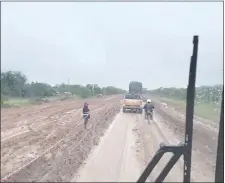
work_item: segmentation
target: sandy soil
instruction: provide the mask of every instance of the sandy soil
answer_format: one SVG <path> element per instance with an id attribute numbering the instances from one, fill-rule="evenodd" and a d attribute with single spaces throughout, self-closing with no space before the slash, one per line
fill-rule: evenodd
<path id="1" fill-rule="evenodd" d="M 1 111 L 1 179 L 12 182 L 13 181 L 21 182 L 30 181 L 69 181 L 83 161 L 87 156 L 93 145 L 97 145 L 100 137 L 102 136 L 105 129 L 107 129 L 116 113 L 118 113 L 120 107 L 119 103 L 120 97 L 116 96 L 116 97 L 101 98 L 87 100 L 90 104 L 91 114 L 91 119 L 89 122 L 88 130 L 84 130 L 83 121 L 81 114 L 81 111 L 84 101 L 61 101 L 47 104 L 16 109 L 5 109 Z"/>
<path id="2" fill-rule="evenodd" d="M 82 168 L 78 174 L 72 181 L 83 182 L 92 182 L 90 181 L 99 182 L 118 182 L 123 181 L 132 182 L 137 180 L 141 172 L 140 166 L 138 161 L 136 157 L 135 158 L 136 152 L 135 137 L 133 134 L 133 130 L 135 126 L 137 120 L 138 120 L 137 116 L 132 115 L 125 115 L 121 113 L 117 115 L 117 116 L 105 135 L 101 140 L 99 145 L 93 152 L 86 162 L 86 164 Z"/>
<path id="3" fill-rule="evenodd" d="M 193 142 L 192 157 L 192 176 L 194 180 L 201 182 L 210 182 L 214 181 L 214 175 L 215 167 L 217 150 L 218 128 L 218 123 L 213 122 L 196 116 L 194 118 Z M 157 111 L 160 116 L 160 121 L 167 126 L 167 128 L 171 130 L 176 138 L 180 141 L 184 141 L 185 121 L 185 115 L 178 110 L 176 106 L 172 106 L 168 105 L 168 107 L 164 107 L 158 103 L 156 103 Z"/>
<path id="4" fill-rule="evenodd" d="M 111 125 L 104 137 L 102 138 L 98 147 L 94 149 L 84 165 L 79 170 L 76 176 L 71 181 L 83 182 L 94 181 L 106 182 L 107 181 L 123 182 L 136 181 L 147 164 L 154 155 L 158 148 L 160 143 L 164 142 L 168 144 L 177 144 L 184 140 L 183 139 L 184 122 L 179 118 L 177 116 L 170 113 L 162 106 L 159 103 L 154 115 L 154 121 L 149 125 L 141 114 L 119 113 Z M 201 133 L 195 133 L 194 137 L 192 165 L 192 182 L 206 181 L 208 182 L 214 180 L 215 153 L 216 149 L 211 150 L 209 147 L 214 148 L 216 141 L 213 137 L 216 136 L 216 132 L 212 131 L 206 131 L 211 129 L 203 126 L 199 125 L 195 125 L 195 132 L 201 131 Z M 183 179 L 183 158 L 181 158 L 173 168 L 164 181 L 167 182 L 181 182 Z M 172 155 L 171 153 L 165 154 L 153 171 L 148 180 L 150 182 L 154 181 L 155 179 L 164 167 Z M 208 148 L 206 148 L 206 144 L 208 144 Z M 211 142 L 207 140 L 212 139 Z"/>
<path id="5" fill-rule="evenodd" d="M 164 107 L 161 103 L 156 103 L 156 110 L 154 114 L 154 121 L 149 125 L 142 114 L 124 113 L 120 112 L 120 96 L 92 99 L 89 101 L 92 112 L 90 122 L 87 130 L 84 129 L 81 114 L 81 108 L 84 101 L 65 101 L 19 109 L 12 109 L 2 110 L 1 149 L 1 179 L 20 182 L 27 181 L 76 181 L 80 182 L 97 181 L 106 181 L 117 182 L 122 181 L 131 182 L 136 181 L 147 164 L 158 149 L 161 142 L 165 142 L 171 144 L 177 144 L 184 139 L 184 115 L 179 111 L 175 110 L 173 106 Z M 218 128 L 211 122 L 202 121 L 200 118 L 195 118 L 193 148 L 192 181 L 197 182 L 209 182 L 214 180 L 214 175 Z M 183 175 L 183 159 L 181 158 L 168 175 L 165 180 L 169 182 L 178 182 L 182 181 Z M 172 154 L 165 154 L 148 179 L 148 181 L 153 181 L 164 167 L 170 158 Z"/>

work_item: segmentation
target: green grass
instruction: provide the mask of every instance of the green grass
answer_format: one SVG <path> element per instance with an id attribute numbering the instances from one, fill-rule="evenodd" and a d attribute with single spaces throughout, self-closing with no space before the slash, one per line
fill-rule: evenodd
<path id="1" fill-rule="evenodd" d="M 25 98 L 27 99 L 23 98 L 3 98 L 5 99 L 1 101 L 1 108 L 7 108 L 16 107 L 20 107 L 32 105 L 38 104 L 41 102 L 36 101 L 36 98 Z M 73 96 L 59 96 L 45 97 L 50 101 L 55 101 L 60 100 L 60 101 L 72 99 L 73 100 L 79 100 L 84 98 L 81 97 L 76 95 L 72 95 Z M 84 99 L 87 99 L 87 98 L 89 99 L 97 97 L 95 96 L 90 96 Z"/>
<path id="2" fill-rule="evenodd" d="M 17 106 L 20 107 L 34 104 L 34 101 L 32 101 L 28 99 L 14 98 L 9 99 L 4 101 L 2 101 L 1 107 L 13 107 Z"/>
<path id="3" fill-rule="evenodd" d="M 220 112 L 221 104 L 218 105 L 218 104 L 207 102 L 195 102 L 195 113 L 193 113 L 197 116 L 207 119 L 217 122 L 219 122 L 220 116 Z M 186 102 L 185 100 L 181 100 L 173 98 L 160 98 L 161 101 L 167 103 L 167 104 L 176 107 L 174 108 L 178 108 L 182 111 L 185 111 L 186 109 Z"/>
<path id="4" fill-rule="evenodd" d="M 32 105 L 38 104 L 41 102 L 36 101 L 36 98 L 5 98 L 5 100 L 2 100 L 1 103 L 1 108 L 7 108 L 16 107 L 20 107 Z M 50 97 L 45 97 L 50 101 L 65 100 L 70 99 L 77 100 L 82 98 L 78 96 L 67 96 L 69 97 L 61 96 L 54 96 Z"/>
<path id="5" fill-rule="evenodd" d="M 220 111 L 221 105 L 218 105 L 214 103 L 196 103 L 195 110 L 195 112 L 197 116 L 212 120 L 212 121 L 219 122 L 220 116 Z"/>

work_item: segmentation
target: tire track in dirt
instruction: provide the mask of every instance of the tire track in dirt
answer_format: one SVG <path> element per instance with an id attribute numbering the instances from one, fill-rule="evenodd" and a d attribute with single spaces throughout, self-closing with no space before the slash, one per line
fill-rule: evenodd
<path id="1" fill-rule="evenodd" d="M 193 180 L 198 181 L 205 182 L 214 181 L 214 176 L 217 148 L 217 136 L 217 132 L 208 128 L 206 128 L 198 122 L 197 124 L 194 118 L 193 137 L 192 163 L 193 179 Z M 184 119 L 182 119 L 173 114 L 170 109 L 164 107 L 160 104 L 156 102 L 156 112 L 158 112 L 160 119 L 161 122 L 168 127 L 168 129 L 172 130 L 175 135 L 176 133 L 176 138 L 180 140 L 178 141 L 184 142 L 185 123 Z"/>
<path id="2" fill-rule="evenodd" d="M 43 128 L 41 132 L 39 132 L 37 128 L 36 130 L 35 127 L 36 125 L 36 128 L 46 126 L 46 128 L 50 126 L 47 125 L 51 125 L 52 127 L 56 125 L 58 125 L 58 120 L 62 121 L 64 117 L 68 112 L 69 111 L 67 110 L 72 108 L 72 106 L 69 106 L 69 107 L 55 111 L 46 117 L 44 116 L 37 116 L 24 120 L 24 123 L 20 130 L 25 128 L 27 129 L 26 131 L 22 133 L 23 132 L 16 133 L 19 135 L 23 135 L 21 134 L 29 132 L 32 133 L 38 133 L 43 136 L 49 135 L 49 131 L 47 131 L 47 134 L 44 134 L 43 132 Z M 5 140 L 10 140 L 10 136 L 8 137 L 5 138 L 3 137 L 4 135 L 2 131 L 2 135 L 3 139 L 0 139 L 3 145 Z M 77 117 L 79 117 L 78 112 L 80 112 L 81 108 L 77 108 L 77 109 L 71 111 L 75 111 L 75 114 L 73 114 L 74 116 L 77 112 Z M 11 137 L 15 139 L 12 139 L 15 141 L 16 134 L 14 132 L 12 136 L 11 134 Z M 96 108 L 96 106 L 92 106 L 95 108 Z M 69 118 L 71 117 L 70 115 Z M 99 107 L 98 105 L 97 107 Z M 67 120 L 66 118 L 65 120 Z M 17 126 L 16 128 L 18 128 Z M 1 130 L 3 131 L 3 129 Z"/>
<path id="3" fill-rule="evenodd" d="M 65 130 L 67 129 L 62 129 L 62 126 L 58 126 L 60 127 L 54 129 L 55 131 L 55 136 L 51 136 L 54 138 L 48 138 L 48 141 L 45 139 L 47 135 L 48 134 L 42 134 L 36 133 L 32 130 L 28 132 L 30 133 L 24 134 L 23 134 L 20 136 L 15 137 L 9 140 L 11 140 L 10 142 L 6 141 L 1 144 L 2 149 L 4 149 L 4 153 L 8 155 L 8 157 L 5 161 L 4 155 L 0 156 L 2 157 L 2 162 L 3 166 L 5 162 L 9 157 L 9 154 L 7 153 L 7 149 L 14 148 L 20 151 L 22 149 L 20 148 L 25 148 L 28 150 L 27 154 L 29 154 L 29 148 L 26 148 L 30 145 L 30 141 L 33 140 L 29 137 L 39 136 L 39 141 L 35 140 L 36 141 L 32 142 L 32 146 L 35 146 L 39 148 L 36 151 L 35 156 L 39 156 L 37 155 L 42 152 L 47 148 L 55 143 L 60 139 L 64 137 L 62 136 L 66 134 L 69 132 Z M 12 162 L 12 159 L 17 159 L 14 154 L 17 152 L 15 151 L 11 154 L 10 158 Z M 46 120 L 51 118 L 47 118 L 41 123 L 45 123 L 47 124 L 56 121 L 48 121 Z M 80 115 L 77 114 L 76 116 L 69 116 L 72 118 L 68 121 L 72 121 L 74 117 L 77 117 L 81 119 Z M 72 122 L 70 126 L 66 126 L 69 131 L 72 126 L 73 126 Z M 60 116 L 58 120 L 62 121 L 64 119 L 60 119 Z M 62 133 L 59 132 L 63 130 L 63 133 L 61 132 Z M 40 139 L 41 140 L 43 141 L 40 142 Z M 22 141 L 22 145 L 20 145 L 21 143 Z M 23 159 L 20 161 L 24 161 Z M 53 125 L 57 125 L 57 122 L 56 124 Z M 17 166 L 13 167 L 16 168 L 16 167 Z M 65 110 L 60 110 L 63 111 Z M 61 116 L 63 115 L 58 115 Z"/>
<path id="4" fill-rule="evenodd" d="M 59 107 L 63 107 L 71 103 L 71 100 L 69 103 L 67 100 L 66 104 L 61 102 L 44 104 L 35 105 L 27 107 L 19 108 L 15 108 L 3 109 L 2 112 L 2 119 L 3 121 L 7 121 L 20 117 L 31 116 L 31 115 L 39 113 L 43 111 L 53 110 L 59 108 Z"/>
<path id="5" fill-rule="evenodd" d="M 183 141 L 184 136 L 176 131 L 175 132 L 174 126 L 167 125 L 174 122 L 172 121 L 165 120 L 162 115 L 155 110 L 154 119 L 154 123 L 148 124 L 146 120 L 140 119 L 136 127 L 135 132 L 138 138 L 137 145 L 137 150 L 139 159 L 140 157 L 140 162 L 144 162 L 142 168 L 144 170 L 149 162 L 153 157 L 156 152 L 159 148 L 160 143 L 164 142 L 167 144 L 176 145 Z M 214 182 L 214 170 L 211 166 L 206 158 L 208 152 L 200 152 L 197 146 L 197 149 L 193 150 L 192 155 L 192 165 L 191 178 L 191 182 Z M 183 159 L 182 156 L 172 169 L 164 181 L 167 182 L 182 182 L 183 176 Z M 171 153 L 166 153 L 156 166 L 148 179 L 149 182 L 153 182 L 165 166 L 168 161 L 172 155 Z"/>
<path id="6" fill-rule="evenodd" d="M 84 134 L 80 133 L 76 134 L 75 132 L 75 138 L 72 134 L 73 131 L 74 133 L 74 130 L 81 127 L 82 129 L 83 127 L 83 120 L 81 120 L 71 132 L 64 137 L 60 143 L 63 142 L 64 144 L 64 142 L 68 143 L 70 141 L 75 140 L 72 138 L 79 139 L 75 146 L 76 147 L 72 146 L 72 149 L 68 147 L 63 147 L 58 151 L 65 151 L 65 153 L 69 152 L 68 153 L 67 155 L 71 155 L 72 152 L 78 148 L 79 148 L 80 144 L 87 136 L 91 131 L 95 129 L 96 124 L 94 123 L 95 124 L 90 126 L 92 127 L 87 130 L 83 130 L 83 129 L 79 132 L 84 132 Z M 57 164 L 57 162 L 55 162 L 52 166 L 50 171 L 40 180 L 41 182 L 46 180 L 45 179 L 50 175 L 48 174 L 54 173 L 55 169 L 55 168 L 62 167 Z M 104 105 L 102 107 L 98 108 L 92 112 L 98 112 L 100 110 L 105 108 Z M 80 140 L 79 135 L 82 134 L 82 136 Z"/>
<path id="7" fill-rule="evenodd" d="M 78 131 L 73 137 L 69 136 L 73 133 L 68 134 L 68 139 L 63 139 L 45 152 L 44 152 L 42 156 L 38 157 L 35 161 L 24 167 L 27 171 L 36 169 L 36 170 L 29 173 L 29 174 L 31 174 L 26 176 L 26 171 L 24 170 L 17 173 L 16 177 L 12 178 L 12 177 L 7 181 L 29 181 L 40 180 L 40 176 L 41 178 L 45 173 L 51 171 L 49 170 L 53 170 L 43 178 L 48 178 L 48 180 L 41 179 L 43 181 L 67 181 L 63 179 L 67 179 L 72 175 L 68 176 L 67 172 L 61 173 L 65 165 L 64 163 L 68 163 L 68 161 L 64 158 L 68 156 L 68 150 L 66 146 L 67 143 L 71 143 L 73 140 L 77 143 L 74 144 L 72 143 L 70 146 L 74 147 L 75 144 L 78 145 L 81 140 L 77 141 L 77 140 L 81 138 L 82 140 L 90 133 L 93 128 L 87 132 L 83 135 L 84 132 L 83 127 L 83 121 L 75 128 L 81 127 L 83 131 Z M 70 164 L 71 163 L 75 163 L 75 166 L 77 166 L 81 164 L 84 158 L 82 152 L 80 152 L 80 150 L 73 152 L 69 153 L 71 157 L 81 157 L 79 162 L 78 160 L 73 159 L 69 159 Z M 51 164 L 55 164 L 56 170 L 52 169 Z M 39 167 L 38 170 L 38 175 L 34 176 L 37 172 L 37 167 Z M 73 167 L 73 172 L 75 169 L 75 167 Z M 65 146 L 65 149 L 61 148 Z M 81 137 L 78 136 L 81 135 Z M 58 171 L 58 173 L 55 172 Z M 42 166 L 45 165 L 44 167 Z M 64 176 L 67 175 L 66 177 Z"/>
<path id="8" fill-rule="evenodd" d="M 43 116 L 46 114 L 50 116 L 49 117 L 58 113 L 62 112 L 61 110 L 66 111 L 66 107 L 69 106 L 74 105 L 74 108 L 76 108 L 83 105 L 84 100 L 79 100 L 73 101 L 75 100 L 71 101 L 62 101 L 64 102 L 59 101 L 55 102 L 51 102 L 47 104 L 36 105 L 28 107 L 20 108 L 16 108 L 2 109 L 1 116 L 1 128 L 3 129 L 7 127 L 9 128 L 13 127 L 16 122 L 18 126 L 19 125 L 25 120 L 22 119 L 26 118 L 30 118 L 30 120 L 34 118 L 30 117 L 35 114 L 36 115 L 42 114 L 40 115 Z M 101 101 L 100 100 L 95 98 L 89 99 L 89 102 L 93 103 L 97 102 L 103 102 L 104 104 L 104 100 L 111 100 L 115 98 L 118 98 L 118 96 L 114 96 L 112 97 L 105 97 L 101 98 Z M 21 122 L 21 123 L 18 123 L 18 120 L 22 121 Z M 8 121 L 11 121 L 12 119 L 13 121 L 9 123 Z M 59 111 L 56 110 L 60 109 L 59 110 Z"/>
<path id="9" fill-rule="evenodd" d="M 132 182 L 136 181 L 140 172 L 138 161 L 136 161 L 135 154 L 135 142 L 132 129 L 134 125 L 136 120 L 135 115 L 129 114 L 119 113 L 114 120 L 103 137 L 101 139 L 99 146 L 94 149 L 84 165 L 80 169 L 77 175 L 71 179 L 71 182 L 77 181 L 78 182 L 122 182 L 120 181 Z"/>
<path id="10" fill-rule="evenodd" d="M 67 110 L 71 108 L 71 105 L 74 104 L 75 106 L 73 107 L 77 107 L 81 105 L 81 101 L 80 103 L 76 102 L 71 102 L 70 103 L 62 104 L 61 104 L 54 106 L 50 106 L 46 107 L 42 106 L 38 107 L 39 108 L 31 106 L 31 108 L 35 108 L 33 110 L 24 111 L 21 115 L 21 113 L 14 115 L 9 115 L 12 116 L 5 119 L 6 120 L 2 119 L 1 118 L 2 122 L 2 129 L 9 128 L 9 129 L 15 126 L 15 122 L 17 127 L 23 124 L 24 122 L 24 118 L 26 118 L 25 122 L 35 120 L 35 117 L 32 117 L 32 115 L 39 115 L 44 116 L 47 114 L 49 118 L 54 115 L 62 112 Z M 3 114 L 2 114 L 3 116 L 7 114 Z M 10 122 L 8 122 L 12 120 L 14 121 Z M 31 111 L 35 111 L 36 112 L 31 112 Z M 65 107 L 65 106 L 69 106 L 69 107 Z M 70 106 L 69 104 L 71 103 L 71 104 Z M 26 108 L 24 109 L 26 110 Z M 61 109 L 58 109 L 59 108 Z"/>
<path id="11" fill-rule="evenodd" d="M 35 172 L 25 173 L 26 171 L 24 170 L 18 169 L 20 170 L 17 170 L 15 175 L 13 175 L 13 173 L 5 177 L 5 178 L 9 178 L 8 181 L 16 181 L 39 180 L 44 180 L 39 178 L 43 177 L 40 175 L 42 171 L 36 174 L 39 176 L 35 176 Z M 44 155 L 40 156 L 36 162 L 34 159 L 34 163 L 29 164 L 29 162 L 26 167 L 27 171 L 31 170 L 32 170 L 33 166 L 37 167 L 36 165 L 40 163 L 41 162 L 46 165 L 46 160 L 50 164 L 55 162 L 51 160 L 52 159 L 54 159 L 54 157 L 57 159 L 56 155 L 59 156 L 59 152 L 58 154 L 54 154 L 55 149 L 56 150 L 59 150 L 58 146 L 54 146 L 46 152 L 45 151 L 45 155 L 47 152 L 47 157 L 50 157 L 50 159 L 49 161 L 44 158 Z M 50 175 L 50 179 L 55 181 L 55 178 L 53 178 L 54 176 L 50 174 L 52 173 L 51 172 L 55 173 L 55 171 L 51 171 L 49 174 Z M 89 133 L 91 135 L 93 134 L 91 134 L 94 129 L 95 132 L 95 126 L 93 126 L 88 134 L 86 134 L 87 137 Z M 59 146 L 63 146 L 63 144 L 69 143 L 71 140 L 59 144 L 61 145 Z M 94 106 L 97 108 L 96 111 L 100 110 L 98 105 Z M 48 169 L 45 166 L 44 170 L 45 168 L 44 172 L 50 172 L 46 170 Z M 77 141 L 76 137 L 75 139 L 71 139 L 76 141 Z M 94 142 L 95 144 L 96 142 L 96 138 L 95 138 Z M 103 105 L 104 102 L 99 102 Z M 82 126 L 83 123 L 81 122 L 80 126 Z M 46 174 L 45 178 L 49 177 Z M 79 134 L 74 133 L 74 134 L 79 135 Z M 105 109 L 104 107 L 101 109 Z M 41 167 L 43 168 L 43 166 L 39 166 Z M 115 101 L 114 104 L 116 104 Z M 77 129 L 76 129 L 76 130 L 80 131 Z M 72 129 L 71 132 L 73 132 Z M 74 146 L 75 145 L 71 146 L 74 147 Z M 109 110 L 111 109 L 106 109 Z M 64 154 L 66 153 L 65 151 Z M 48 155 L 51 154 L 53 155 Z M 48 167 L 49 168 L 52 166 Z M 56 167 L 58 167 L 57 165 Z M 36 179 L 34 178 L 36 177 Z M 81 132 L 82 134 L 82 131 Z M 67 133 L 68 135 L 68 132 Z"/>
<path id="12" fill-rule="evenodd" d="M 163 127 L 159 128 L 158 124 L 152 120 L 150 124 L 149 125 L 146 119 L 145 121 L 143 116 L 139 117 L 139 124 L 137 124 L 136 129 L 136 133 L 139 138 L 137 149 L 138 149 L 138 155 L 140 159 L 140 161 L 144 163 L 143 164 L 142 170 L 144 170 L 151 159 L 152 159 L 159 148 L 160 143 L 164 142 L 169 144 L 167 128 Z M 150 175 L 147 180 L 149 182 L 154 182 L 156 178 L 166 165 L 172 155 L 172 153 L 166 153 L 161 159 L 155 167 Z M 183 176 L 182 175 L 183 168 L 180 162 L 178 162 L 169 173 L 164 181 L 167 182 L 178 182 L 182 181 Z M 170 134 L 170 140 L 174 140 L 174 136 Z M 157 114 L 154 114 L 155 118 L 156 118 Z"/>

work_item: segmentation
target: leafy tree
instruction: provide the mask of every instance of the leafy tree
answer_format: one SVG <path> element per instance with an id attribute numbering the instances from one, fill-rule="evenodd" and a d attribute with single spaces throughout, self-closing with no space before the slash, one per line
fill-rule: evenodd
<path id="1" fill-rule="evenodd" d="M 27 81 L 27 79 L 25 75 L 18 71 L 10 71 L 6 72 L 2 72 L 1 75 L 1 93 L 5 95 L 13 96 L 17 96 L 21 97 L 22 95 L 23 90 Z"/>
<path id="2" fill-rule="evenodd" d="M 25 75 L 18 71 L 10 71 L 6 72 L 2 72 L 1 75 L 1 99 L 4 99 L 3 100 L 7 97 L 46 97 L 53 96 L 57 93 L 71 92 L 74 95 L 81 96 L 79 97 L 85 98 L 89 97 L 93 95 L 103 94 L 107 95 L 124 93 L 126 91 L 111 86 L 103 88 L 100 87 L 96 84 L 87 84 L 86 86 L 78 85 L 70 85 L 62 83 L 58 85 L 52 86 L 46 83 L 35 82 L 27 83 L 27 78 Z"/>
<path id="3" fill-rule="evenodd" d="M 103 87 L 103 89 L 102 90 L 104 95 L 121 94 L 122 94 L 126 92 L 125 90 L 119 89 L 112 86 L 106 86 L 108 87 Z"/>

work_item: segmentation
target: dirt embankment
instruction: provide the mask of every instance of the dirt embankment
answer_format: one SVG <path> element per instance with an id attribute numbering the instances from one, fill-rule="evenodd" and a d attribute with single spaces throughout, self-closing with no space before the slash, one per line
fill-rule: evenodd
<path id="1" fill-rule="evenodd" d="M 84 101 L 66 101 L 37 106 L 32 106 L 28 108 L 3 110 L 2 114 L 1 145 L 1 179 L 12 182 L 13 181 L 19 182 L 28 181 L 69 181 L 87 156 L 93 146 L 98 144 L 99 139 L 103 134 L 105 130 L 111 122 L 115 115 L 119 111 L 120 105 L 119 103 L 120 97 L 116 96 L 116 97 L 93 99 L 89 100 L 91 112 L 91 119 L 89 122 L 88 129 L 84 131 L 83 120 L 81 114 L 81 109 Z"/>
<path id="2" fill-rule="evenodd" d="M 214 181 L 214 175 L 216 159 L 217 149 L 218 128 L 218 124 L 214 122 L 195 116 L 194 118 L 193 135 L 193 140 L 192 163 L 193 161 L 192 167 L 192 171 L 196 173 L 193 174 L 193 179 L 204 182 L 205 181 L 209 182 L 210 181 Z M 171 129 L 175 135 L 177 139 L 182 142 L 184 141 L 185 125 L 185 113 L 183 113 L 178 109 L 174 106 L 168 105 L 164 105 L 158 101 L 154 101 L 156 109 L 156 111 L 159 115 L 162 122 L 167 125 L 168 129 Z"/>

